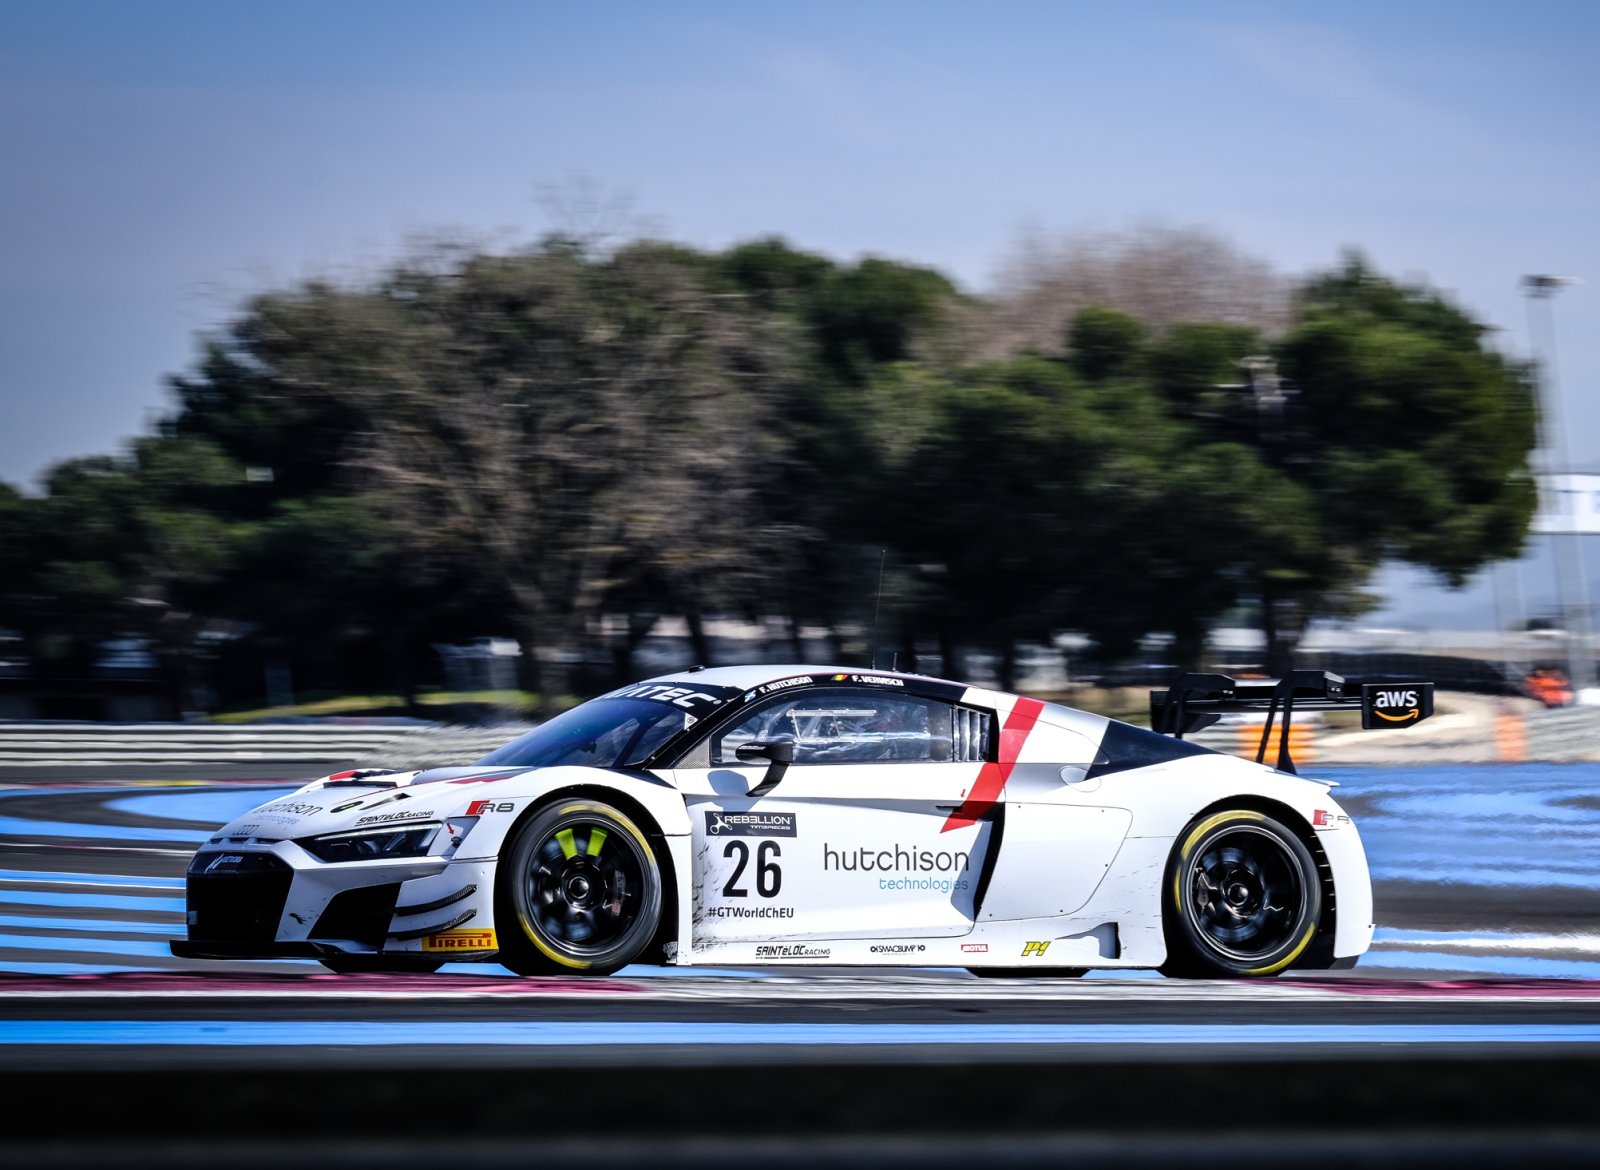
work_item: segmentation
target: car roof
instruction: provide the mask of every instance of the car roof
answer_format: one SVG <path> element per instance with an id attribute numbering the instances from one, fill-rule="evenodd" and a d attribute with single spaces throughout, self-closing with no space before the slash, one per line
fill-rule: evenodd
<path id="1" fill-rule="evenodd" d="M 645 680 L 649 682 L 675 682 L 748 689 L 773 681 L 803 675 L 861 674 L 919 680 L 966 688 L 969 684 L 902 672 L 833 665 L 803 664 L 755 664 L 737 666 L 715 667 L 676 672 Z"/>

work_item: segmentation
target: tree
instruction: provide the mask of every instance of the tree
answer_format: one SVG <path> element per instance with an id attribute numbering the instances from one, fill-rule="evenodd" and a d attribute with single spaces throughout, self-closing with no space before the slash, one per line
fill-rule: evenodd
<path id="1" fill-rule="evenodd" d="M 1017 644 L 1069 629 L 1088 634 L 1109 657 L 1130 654 L 1142 635 L 1156 629 L 1175 632 L 1190 659 L 1197 662 L 1208 621 L 1237 601 L 1240 586 L 1231 551 L 1243 530 L 1265 522 L 1249 491 L 1270 474 L 1248 449 L 1220 444 L 1168 415 L 1161 394 L 1142 376 L 1084 380 L 1073 362 L 1029 357 L 962 370 L 943 382 L 924 371 L 897 370 L 882 395 L 899 400 L 921 419 L 915 427 L 885 426 L 880 439 L 898 507 L 885 513 L 882 537 L 911 569 L 905 600 L 914 623 L 938 636 L 947 662 L 962 642 L 992 650 L 1003 687 L 1013 683 Z M 1084 319 L 1084 335 L 1105 318 Z"/>
<path id="2" fill-rule="evenodd" d="M 506 594 L 535 689 L 551 701 L 568 690 L 570 664 L 599 628 L 610 599 L 651 587 L 698 631 L 707 608 L 735 605 L 765 570 L 770 535 L 752 502 L 768 461 L 771 412 L 794 391 L 781 329 L 737 299 L 717 298 L 707 284 L 702 257 L 670 246 L 640 243 L 603 258 L 590 257 L 562 240 L 509 257 L 475 256 L 443 275 L 404 269 L 348 310 L 383 318 L 382 340 L 354 376 L 313 354 L 297 376 L 361 415 L 364 427 L 345 458 L 362 472 L 361 491 L 410 549 L 458 547 Z"/>
<path id="3" fill-rule="evenodd" d="M 1298 296 L 1295 326 L 1278 348 L 1279 369 L 1293 391 L 1285 412 L 1281 450 L 1269 451 L 1313 506 L 1302 519 L 1322 553 L 1306 560 L 1265 556 L 1254 562 L 1271 658 L 1282 668 L 1307 621 L 1314 616 L 1349 613 L 1361 607 L 1360 586 L 1383 559 L 1397 559 L 1431 569 L 1455 586 L 1484 564 L 1518 555 L 1537 502 L 1527 460 L 1536 443 L 1536 388 L 1528 369 L 1485 346 L 1486 328 L 1431 289 L 1395 283 L 1374 273 L 1362 258 L 1351 256 L 1339 269 L 1309 281 Z"/>
<path id="4" fill-rule="evenodd" d="M 887 424 L 904 436 L 915 433 L 921 406 L 884 393 L 883 371 L 901 366 L 942 368 L 947 363 L 929 352 L 946 333 L 946 320 L 958 296 L 948 279 L 933 270 L 876 257 L 845 265 L 795 249 L 780 239 L 764 239 L 733 248 L 715 258 L 717 272 L 755 307 L 778 315 L 784 324 L 797 387 L 768 420 L 779 461 L 764 479 L 757 505 L 779 537 L 775 554 L 781 567 L 760 607 L 787 615 L 796 659 L 805 657 L 799 633 L 802 623 L 815 623 L 833 633 L 831 656 L 844 661 L 851 655 L 838 630 L 869 609 L 881 549 L 892 542 L 882 530 L 881 517 L 895 510 L 894 479 L 878 440 Z"/>
<path id="5" fill-rule="evenodd" d="M 1275 276 L 1204 233 L 1154 233 L 1069 247 L 988 309 L 930 270 L 876 258 L 845 265 L 767 238 L 714 254 L 651 240 L 602 251 L 595 241 L 564 235 L 506 255 L 452 247 L 414 255 L 360 287 L 313 282 L 254 298 L 174 388 L 177 411 L 125 454 L 59 466 L 39 500 L 0 491 L 0 533 L 28 550 L 0 589 L 0 621 L 25 633 L 46 670 L 86 669 L 104 639 L 137 631 L 167 666 L 174 710 L 184 709 L 201 636 L 227 619 L 240 640 L 331 686 L 366 686 L 369 675 L 412 697 L 430 641 L 512 631 L 523 645 L 529 684 L 549 701 L 602 681 L 573 667 L 605 659 L 619 676 L 659 615 L 685 616 L 698 660 L 711 662 L 710 615 L 788 616 L 798 658 L 802 622 L 840 633 L 869 612 L 878 564 L 886 564 L 887 633 L 912 649 L 920 631 L 939 637 L 950 671 L 960 644 L 992 650 L 1008 683 L 1018 642 L 1081 630 L 1110 655 L 1130 654 L 1148 632 L 1171 633 L 1179 661 L 1197 664 L 1208 625 L 1240 602 L 1256 603 L 1279 670 L 1311 617 L 1356 613 L 1371 569 L 1390 556 L 1429 566 L 1452 581 L 1518 548 L 1532 511 L 1533 386 L 1526 370 L 1484 347 L 1482 327 L 1433 292 L 1384 281 L 1357 259 L 1306 284 L 1285 318 Z M 975 320 L 991 331 L 978 361 L 958 343 Z"/>
<path id="6" fill-rule="evenodd" d="M 1067 331 L 1068 363 L 1087 382 L 1102 382 L 1111 378 L 1139 374 L 1149 331 L 1142 323 L 1127 314 L 1097 306 L 1090 306 L 1075 314 Z"/>
<path id="7" fill-rule="evenodd" d="M 1211 322 L 1245 326 L 1269 336 L 1280 334 L 1289 323 L 1291 283 L 1264 262 L 1247 255 L 1219 234 L 1205 229 L 1147 225 L 1122 233 L 1079 234 L 1055 240 L 1033 236 L 1022 239 L 1000 271 L 997 292 L 971 326 L 970 352 L 983 357 L 999 357 L 1023 351 L 1059 356 L 1063 345 L 1062 324 L 1091 306 L 1112 309 L 1132 317 L 1159 336 L 1184 323 Z"/>
<path id="8" fill-rule="evenodd" d="M 47 683 L 71 685 L 91 675 L 107 641 L 128 637 L 141 638 L 157 658 L 166 710 L 174 719 L 198 706 L 196 666 L 200 636 L 213 627 L 217 591 L 235 556 L 235 540 L 222 501 L 244 484 L 242 471 L 209 442 L 148 436 L 135 442 L 126 456 L 98 456 L 64 461 L 46 473 L 44 497 L 10 500 L 8 524 L 24 533 L 29 564 L 20 579 L 7 582 L 4 619 L 24 636 L 37 677 Z"/>

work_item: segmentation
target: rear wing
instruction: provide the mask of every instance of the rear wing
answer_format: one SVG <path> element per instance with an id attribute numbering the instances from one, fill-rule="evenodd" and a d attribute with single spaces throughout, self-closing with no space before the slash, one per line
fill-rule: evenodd
<path id="1" fill-rule="evenodd" d="M 1295 770 L 1289 749 L 1289 734 L 1294 711 L 1360 709 L 1363 729 L 1409 726 L 1431 716 L 1434 710 L 1434 683 L 1418 681 L 1365 681 L 1349 684 L 1343 677 L 1326 671 L 1296 670 L 1281 679 L 1241 679 L 1219 674 L 1192 673 L 1181 676 L 1170 689 L 1150 692 L 1151 725 L 1154 730 L 1180 738 L 1210 725 L 1227 713 L 1265 712 L 1266 716 L 1256 760 L 1264 763 L 1277 716 L 1281 713 L 1276 768 L 1293 774 Z"/>

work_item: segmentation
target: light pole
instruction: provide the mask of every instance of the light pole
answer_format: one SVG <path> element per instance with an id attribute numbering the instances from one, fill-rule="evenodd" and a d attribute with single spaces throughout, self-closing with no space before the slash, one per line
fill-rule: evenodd
<path id="1" fill-rule="evenodd" d="M 1553 476 L 1570 473 L 1560 389 L 1556 373 L 1556 350 L 1552 302 L 1555 292 L 1568 285 L 1579 283 L 1575 278 L 1547 275 L 1523 276 L 1521 284 L 1527 295 L 1530 339 L 1538 365 L 1540 395 L 1541 443 L 1544 450 L 1545 475 L 1541 483 L 1541 505 L 1548 515 L 1555 516 Z M 1595 683 L 1587 586 L 1583 563 L 1581 538 L 1574 525 L 1555 536 L 1558 592 L 1567 636 L 1568 672 L 1575 698 Z"/>

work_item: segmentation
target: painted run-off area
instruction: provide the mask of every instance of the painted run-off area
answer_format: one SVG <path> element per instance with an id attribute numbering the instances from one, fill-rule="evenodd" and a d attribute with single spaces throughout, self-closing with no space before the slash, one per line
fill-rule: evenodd
<path id="1" fill-rule="evenodd" d="M 1600 764 L 1524 764 L 1311 768 L 1308 772 L 1340 782 L 1335 796 L 1354 814 L 1365 841 L 1377 890 L 1378 939 L 1359 972 L 1600 979 Z M 97 792 L 109 817 L 50 819 L 40 786 L 0 792 L 0 841 L 26 837 L 85 848 L 165 842 L 176 850 L 158 861 L 159 873 L 123 874 L 53 867 L 45 873 L 18 862 L 0 872 L 0 970 L 39 975 L 178 967 L 214 969 L 211 964 L 183 963 L 167 955 L 164 939 L 182 930 L 182 848 L 196 846 L 215 827 L 290 788 L 267 785 L 162 788 L 146 781 L 134 790 L 111 784 L 72 787 L 78 796 Z M 498 967 L 462 964 L 444 970 L 479 975 L 503 973 Z M 320 970 L 314 963 L 285 963 L 281 969 Z M 629 975 L 649 975 L 651 968 L 633 968 Z"/>

